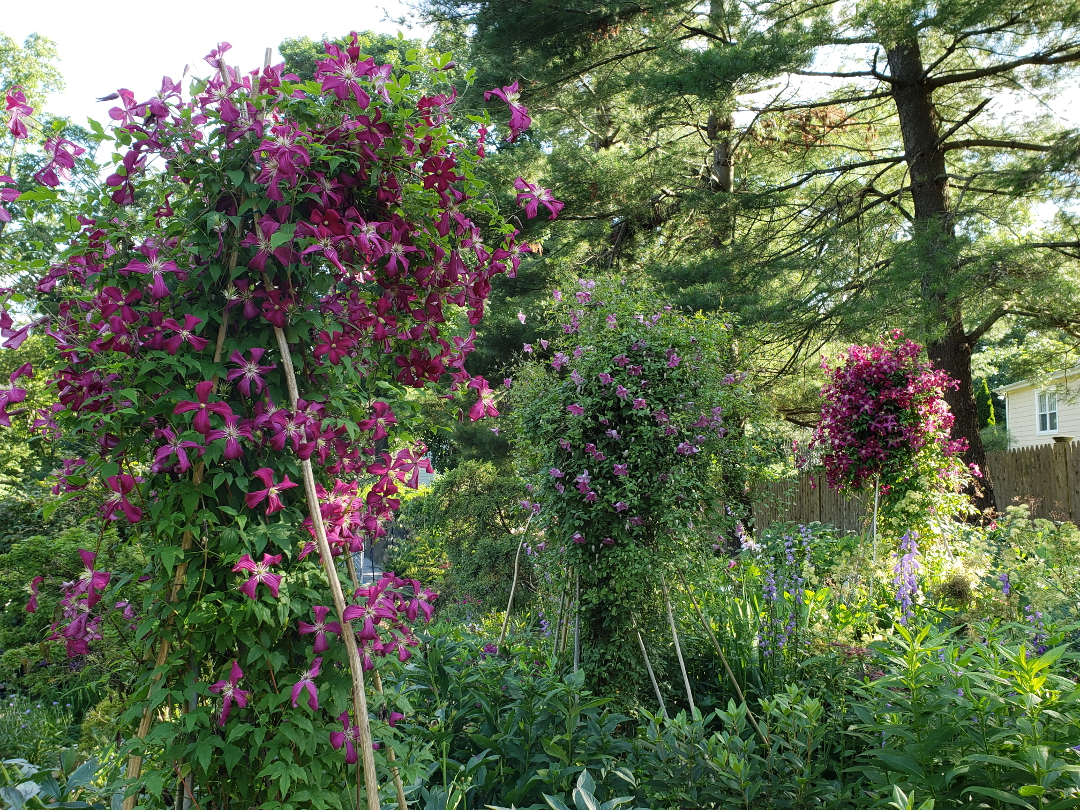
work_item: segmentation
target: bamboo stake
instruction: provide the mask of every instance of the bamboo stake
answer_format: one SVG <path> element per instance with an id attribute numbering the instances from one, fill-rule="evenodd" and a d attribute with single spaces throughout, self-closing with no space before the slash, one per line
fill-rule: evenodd
<path id="1" fill-rule="evenodd" d="M 648 673 L 665 720 L 669 719 L 665 704 L 646 649 L 639 629 L 638 631 L 635 620 L 634 627 L 636 635 L 646 666 Z"/>
<path id="2" fill-rule="evenodd" d="M 353 699 L 360 737 L 360 751 L 363 764 L 364 784 L 369 810 L 381 810 L 372 744 L 372 739 L 362 664 L 351 622 L 344 618 L 346 603 L 327 537 L 321 511 L 310 458 L 300 461 L 304 487 L 322 564 L 327 577 L 338 618 L 343 628 L 343 637 L 348 655 L 353 684 Z M 291 353 L 283 329 L 275 326 L 275 331 L 292 407 L 296 408 L 299 397 Z M 357 802 L 359 806 L 360 783 L 358 779 L 357 790 Z"/>
<path id="3" fill-rule="evenodd" d="M 734 688 L 740 702 L 746 708 L 748 720 L 764 743 L 771 751 L 771 744 L 767 736 L 763 732 L 757 722 L 741 688 L 706 618 L 697 603 L 681 571 L 677 571 L 679 576 L 702 625 L 706 631 L 721 661 L 727 675 Z"/>
<path id="4" fill-rule="evenodd" d="M 661 571 L 661 581 L 669 624 L 673 637 L 675 649 L 692 715 L 696 708 L 681 648 L 680 642 L 673 615 L 673 611 L 665 576 Z"/>
<path id="5" fill-rule="evenodd" d="M 563 635 L 563 623 L 565 618 L 566 602 L 566 592 L 560 594 L 557 622 L 553 640 L 553 654 L 557 660 L 560 654 L 560 642 Z"/>
<path id="6" fill-rule="evenodd" d="M 162 639 L 159 643 L 151 689 L 160 681 L 163 674 L 161 670 L 167 659 L 172 646 L 168 639 Z M 168 599 L 170 603 L 175 602 L 180 588 L 185 580 L 188 563 L 184 559 L 177 567 Z M 139 778 L 143 759 L 141 755 L 133 754 L 128 756 L 127 779 L 132 783 Z M 141 740 L 147 736 L 153 724 L 153 713 L 149 705 L 144 711 L 135 736 Z M 192 481 L 196 487 L 202 483 L 205 467 L 202 462 L 198 462 L 192 472 Z M 182 535 L 181 549 L 186 553 L 193 545 L 194 537 L 192 532 L 188 531 Z M 124 798 L 122 810 L 134 810 L 138 794 L 134 793 Z"/>
<path id="7" fill-rule="evenodd" d="M 574 653 L 573 670 L 576 675 L 580 666 L 580 572 L 575 575 L 575 587 L 576 591 L 575 598 L 574 641 Z"/>
<path id="8" fill-rule="evenodd" d="M 393 778 L 399 810 L 407 810 L 407 803 L 399 770 L 396 765 L 391 764 L 391 773 Z M 347 558 L 347 570 L 354 588 L 358 589 L 360 585 L 352 553 L 348 553 Z M 385 694 L 380 673 L 376 668 L 373 672 L 374 676 L 374 683 L 376 690 L 380 695 Z M 396 763 L 396 753 L 393 747 L 388 745 L 387 750 L 388 757 L 391 763 Z"/>
<path id="9" fill-rule="evenodd" d="M 522 532 L 518 547 L 515 556 L 514 569 L 511 589 L 506 612 L 498 640 L 497 647 L 501 646 L 506 635 L 519 574 L 519 566 L 520 556 L 527 536 L 527 532 L 533 516 L 536 513 L 530 513 Z"/>

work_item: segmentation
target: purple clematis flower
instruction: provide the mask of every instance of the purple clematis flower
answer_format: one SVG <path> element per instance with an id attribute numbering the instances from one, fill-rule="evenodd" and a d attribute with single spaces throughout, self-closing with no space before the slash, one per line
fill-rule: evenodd
<path id="1" fill-rule="evenodd" d="M 239 586 L 239 590 L 253 600 L 256 600 L 256 589 L 259 584 L 265 584 L 270 590 L 274 598 L 278 598 L 282 575 L 271 572 L 270 566 L 280 563 L 283 555 L 274 555 L 264 554 L 263 562 L 257 563 L 247 554 L 243 554 L 231 571 L 235 572 L 246 571 L 251 572 L 251 577 Z"/>
<path id="2" fill-rule="evenodd" d="M 170 458 L 176 456 L 179 472 L 183 473 L 191 468 L 192 464 L 187 454 L 187 449 L 195 449 L 200 456 L 204 450 L 198 442 L 179 439 L 170 427 L 155 430 L 155 436 L 164 439 L 167 443 L 157 449 L 151 471 L 156 473 L 164 471 L 171 466 Z"/>
<path id="3" fill-rule="evenodd" d="M 317 688 L 313 680 L 320 675 L 322 657 L 316 657 L 307 671 L 304 672 L 300 680 L 292 687 L 291 698 L 293 708 L 297 707 L 300 696 L 305 689 L 308 693 L 308 704 L 313 711 L 318 710 Z"/>
<path id="4" fill-rule="evenodd" d="M 525 106 L 520 103 L 520 90 L 517 80 L 511 84 L 501 88 L 485 91 L 483 100 L 488 101 L 494 96 L 507 104 L 510 110 L 511 116 L 509 123 L 511 133 L 507 141 L 512 142 L 516 140 L 522 132 L 531 125 L 531 119 Z"/>
<path id="5" fill-rule="evenodd" d="M 9 115 L 8 128 L 15 139 L 26 139 L 29 135 L 25 121 L 33 114 L 33 108 L 26 103 L 26 99 L 20 87 L 11 87 L 6 94 L 6 108 Z"/>
<path id="6" fill-rule="evenodd" d="M 343 723 L 343 732 L 330 732 L 330 741 L 333 748 L 338 750 L 345 746 L 347 764 L 356 764 L 358 760 L 355 744 L 360 741 L 360 732 L 358 726 L 349 726 L 349 716 L 347 711 L 341 714 L 337 719 Z"/>
<path id="7" fill-rule="evenodd" d="M 184 317 L 185 321 L 183 327 L 174 319 L 170 318 L 164 321 L 163 327 L 177 333 L 173 336 L 164 340 L 165 351 L 174 356 L 182 344 L 186 342 L 197 351 L 202 351 L 209 343 L 208 339 L 195 335 L 193 330 L 203 320 L 187 313 Z"/>
<path id="8" fill-rule="evenodd" d="M 151 277 L 149 292 L 154 299 L 160 300 L 169 296 L 169 290 L 164 280 L 164 273 L 181 273 L 176 263 L 159 254 L 159 249 L 144 244 L 138 249 L 144 258 L 131 260 L 120 272 L 126 274 L 131 272 L 145 274 Z M 168 327 L 179 331 L 179 325 Z M 172 319 L 170 323 L 177 323 Z M 171 353 L 176 353 L 174 348 Z M 202 322 L 196 319 L 196 323 Z"/>
<path id="9" fill-rule="evenodd" d="M 619 464 L 614 464 L 613 473 L 616 476 L 624 476 L 628 475 L 628 464 Z"/>
<path id="10" fill-rule="evenodd" d="M 298 622 L 299 634 L 304 635 L 314 633 L 315 637 L 313 651 L 319 653 L 326 651 L 329 647 L 326 633 L 333 633 L 340 636 L 342 632 L 342 628 L 338 622 L 327 622 L 326 618 L 331 609 L 324 606 L 314 606 L 315 624 L 309 624 L 302 621 Z"/>
<path id="11" fill-rule="evenodd" d="M 211 431 L 210 414 L 214 413 L 223 416 L 232 415 L 231 406 L 224 402 L 209 403 L 208 398 L 214 386 L 214 381 L 203 381 L 198 384 L 195 389 L 197 401 L 183 401 L 177 404 L 174 409 L 174 415 L 193 411 L 197 412 L 193 422 L 193 429 L 205 436 Z"/>
<path id="12" fill-rule="evenodd" d="M 241 421 L 239 415 L 229 414 L 224 416 L 225 424 L 221 429 L 213 430 L 206 434 L 207 443 L 225 438 L 225 445 L 223 457 L 228 460 L 235 460 L 243 457 L 243 449 L 240 443 L 241 437 L 252 441 L 253 435 L 249 420 Z"/>
<path id="13" fill-rule="evenodd" d="M 284 505 L 279 496 L 281 491 L 298 486 L 297 484 L 289 480 L 287 474 L 280 483 L 273 483 L 273 470 L 264 467 L 255 471 L 254 475 L 264 483 L 266 489 L 250 492 L 245 495 L 245 501 L 248 507 L 253 509 L 259 504 L 266 500 L 267 504 L 266 515 L 272 514 L 283 509 Z"/>
<path id="14" fill-rule="evenodd" d="M 233 660 L 229 681 L 221 680 L 209 686 L 209 691 L 214 694 L 219 694 L 223 696 L 223 703 L 222 710 L 219 720 L 219 726 L 224 727 L 231 710 L 234 701 L 242 708 L 247 706 L 250 693 L 238 688 L 238 683 L 243 674 L 238 662 Z"/>
<path id="15" fill-rule="evenodd" d="M 107 520 L 116 520 L 115 512 L 120 509 L 131 523 L 136 523 L 140 521 L 143 515 L 143 511 L 128 501 L 127 495 L 135 489 L 136 482 L 133 476 L 126 474 L 109 477 L 106 482 L 108 487 L 112 492 L 105 500 L 102 507 L 102 517 Z"/>

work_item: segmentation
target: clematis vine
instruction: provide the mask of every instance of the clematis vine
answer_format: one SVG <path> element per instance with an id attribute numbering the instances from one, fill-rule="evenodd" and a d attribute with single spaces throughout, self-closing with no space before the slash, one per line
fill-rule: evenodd
<path id="1" fill-rule="evenodd" d="M 313 659 L 312 663 L 293 687 L 291 693 L 291 701 L 294 708 L 298 707 L 298 702 L 302 693 L 306 690 L 308 694 L 308 705 L 314 711 L 319 709 L 317 688 L 314 679 L 320 675 L 322 660 L 321 656 Z"/>
<path id="2" fill-rule="evenodd" d="M 257 563 L 247 554 L 243 554 L 231 570 L 235 572 L 248 571 L 252 575 L 239 586 L 239 590 L 252 600 L 256 599 L 256 589 L 258 585 L 263 584 L 269 589 L 273 598 L 278 599 L 282 575 L 273 572 L 271 566 L 279 565 L 282 559 L 282 554 L 274 555 L 264 554 L 261 562 Z"/>
<path id="3" fill-rule="evenodd" d="M 245 504 L 251 509 L 266 501 L 266 514 L 269 515 L 284 509 L 284 505 L 279 496 L 282 491 L 299 486 L 294 482 L 290 481 L 287 475 L 278 483 L 274 483 L 274 470 L 264 467 L 255 471 L 254 475 L 262 481 L 266 488 L 247 493 L 245 497 Z"/>
<path id="4" fill-rule="evenodd" d="M 227 721 L 234 702 L 241 708 L 246 708 L 251 693 L 238 688 L 238 684 L 244 673 L 235 659 L 231 666 L 231 672 L 228 680 L 220 680 L 209 686 L 208 690 L 213 694 L 222 695 L 222 708 L 219 717 L 218 725 L 224 727 Z"/>

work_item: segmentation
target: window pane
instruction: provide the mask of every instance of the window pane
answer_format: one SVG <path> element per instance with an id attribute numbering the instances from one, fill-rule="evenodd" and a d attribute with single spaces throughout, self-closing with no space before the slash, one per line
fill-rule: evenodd
<path id="1" fill-rule="evenodd" d="M 1047 424 L 1048 420 L 1046 412 L 1040 412 L 1038 416 L 1038 428 L 1039 432 L 1046 432 L 1048 429 Z"/>
<path id="2" fill-rule="evenodd" d="M 1057 414 L 1056 410 L 1048 413 L 1049 423 L 1050 423 L 1049 428 L 1050 431 L 1057 431 Z"/>

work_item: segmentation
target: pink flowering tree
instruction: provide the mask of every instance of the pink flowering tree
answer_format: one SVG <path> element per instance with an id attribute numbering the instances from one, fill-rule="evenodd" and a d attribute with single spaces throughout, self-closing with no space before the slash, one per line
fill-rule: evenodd
<path id="1" fill-rule="evenodd" d="M 130 524 L 151 560 L 142 574 L 146 596 L 126 605 L 120 595 L 128 579 L 108 572 L 109 547 L 85 550 L 85 576 L 61 586 L 44 570 L 32 590 L 63 587 L 62 609 L 52 635 L 78 657 L 123 606 L 128 641 L 146 662 L 131 695 L 127 807 L 155 804 L 166 789 L 204 807 L 339 807 L 392 800 L 419 768 L 396 722 L 409 707 L 390 675 L 416 648 L 415 623 L 430 619 L 434 595 L 419 583 L 389 575 L 366 585 L 357 580 L 351 555 L 377 541 L 426 462 L 424 447 L 401 439 L 410 422 L 409 390 L 441 384 L 473 396 L 472 418 L 493 412 L 491 388 L 464 369 L 494 274 L 515 272 L 525 248 L 474 177 L 490 121 L 455 115 L 450 56 L 392 68 L 364 56 L 353 40 L 327 46 L 313 81 L 303 82 L 268 64 L 247 74 L 227 65 L 227 43 L 210 52 L 211 78 L 195 81 L 189 95 L 170 78 L 148 99 L 122 88 L 114 95 L 110 128 L 95 128 L 110 171 L 88 196 L 67 250 L 37 283 L 42 307 L 30 317 L 2 308 L 0 339 L 13 348 L 35 331 L 54 343 L 50 363 L 15 373 L 0 409 L 36 407 L 35 427 L 45 439 L 85 450 L 57 472 L 57 493 L 76 499 L 95 486 L 106 492 L 100 519 Z M 63 174 L 86 155 L 58 141 L 38 173 L 40 183 L 61 193 Z M 34 126 L 33 112 L 14 88 L 7 93 L 8 127 L 17 138 Z M 47 378 L 48 402 L 26 402 L 22 377 Z M 517 188 L 523 205 L 554 204 L 549 191 Z M 511 138 L 528 117 L 511 101 Z"/>
<path id="2" fill-rule="evenodd" d="M 851 492 L 878 491 L 886 514 L 893 515 L 909 493 L 928 492 L 940 495 L 936 504 L 928 504 L 931 511 L 944 520 L 966 509 L 966 500 L 954 497 L 970 480 L 970 473 L 958 459 L 967 446 L 963 439 L 950 439 L 953 417 L 943 397 L 946 389 L 956 387 L 957 383 L 922 359 L 922 347 L 895 330 L 878 344 L 850 347 L 835 366 L 823 361 L 828 379 L 822 390 L 822 417 L 814 433 L 810 449 L 819 455 L 830 488 Z M 921 514 L 905 518 L 909 524 L 926 516 Z"/>
<path id="3" fill-rule="evenodd" d="M 743 425 L 753 400 L 739 371 L 732 329 L 720 316 L 682 313 L 622 284 L 581 279 L 554 293 L 548 316 L 554 337 L 525 346 L 525 359 L 512 381 L 516 444 L 528 469 L 532 497 L 524 503 L 544 535 L 536 565 L 555 572 L 553 605 L 569 596 L 579 637 L 579 660 L 591 683 L 625 689 L 649 688 L 634 628 L 664 628 L 663 572 L 669 584 L 705 563 L 746 518 L 737 511 L 748 458 Z"/>

